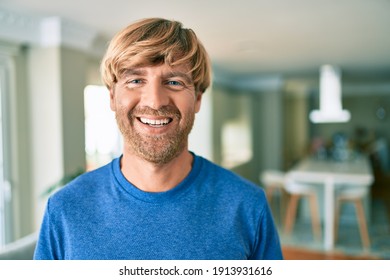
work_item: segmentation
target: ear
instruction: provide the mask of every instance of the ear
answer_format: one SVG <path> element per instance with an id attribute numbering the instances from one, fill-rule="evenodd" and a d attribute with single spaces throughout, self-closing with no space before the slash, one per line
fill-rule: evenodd
<path id="1" fill-rule="evenodd" d="M 116 110 L 115 95 L 114 91 L 114 87 L 113 87 L 109 89 L 110 101 L 110 106 L 111 110 L 115 112 Z"/>
<path id="2" fill-rule="evenodd" d="M 203 93 L 199 91 L 196 93 L 195 108 L 195 113 L 198 113 L 200 110 L 201 106 L 201 102 L 203 94 Z"/>

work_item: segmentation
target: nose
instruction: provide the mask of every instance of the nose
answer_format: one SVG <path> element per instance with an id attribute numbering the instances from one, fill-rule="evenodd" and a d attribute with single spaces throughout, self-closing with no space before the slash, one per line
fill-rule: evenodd
<path id="1" fill-rule="evenodd" d="M 159 83 L 151 83 L 149 84 L 144 89 L 144 91 L 142 95 L 142 100 L 143 106 L 146 106 L 156 110 L 160 109 L 160 108 L 169 104 L 169 95 Z"/>

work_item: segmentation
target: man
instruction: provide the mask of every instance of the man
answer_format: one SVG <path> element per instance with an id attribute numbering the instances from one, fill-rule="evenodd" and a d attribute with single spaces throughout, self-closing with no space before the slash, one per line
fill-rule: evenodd
<path id="1" fill-rule="evenodd" d="M 200 109 L 202 95 L 210 83 L 210 64 L 207 53 L 192 30 L 183 28 L 181 23 L 157 18 L 140 20 L 127 27 L 113 38 L 101 65 L 102 78 L 110 93 L 110 105 L 116 116 L 117 122 L 124 139 L 123 155 L 105 166 L 80 176 L 52 196 L 48 202 L 34 259 L 281 259 L 282 255 L 278 236 L 262 189 L 230 172 L 188 151 L 188 137 L 194 122 L 195 115 Z"/>

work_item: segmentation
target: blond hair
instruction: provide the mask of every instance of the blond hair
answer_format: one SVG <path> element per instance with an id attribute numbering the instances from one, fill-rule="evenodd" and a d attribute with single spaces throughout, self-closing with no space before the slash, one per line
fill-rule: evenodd
<path id="1" fill-rule="evenodd" d="M 138 21 L 126 27 L 115 36 L 110 43 L 101 64 L 101 75 L 104 83 L 110 90 L 125 71 L 131 67 L 144 66 L 151 66 L 165 63 L 171 66 L 180 65 L 185 65 L 189 67 L 196 91 L 204 92 L 209 87 L 210 83 L 211 68 L 208 55 L 204 47 L 195 34 L 191 29 L 184 28 L 180 22 L 176 21 L 172 21 L 160 18 L 151 18 Z"/>

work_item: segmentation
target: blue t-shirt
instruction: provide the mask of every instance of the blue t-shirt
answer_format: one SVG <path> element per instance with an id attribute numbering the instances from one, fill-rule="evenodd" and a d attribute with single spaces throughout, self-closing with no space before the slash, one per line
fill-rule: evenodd
<path id="1" fill-rule="evenodd" d="M 126 180 L 120 169 L 120 158 L 116 158 L 110 163 L 96 170 L 81 175 L 51 197 L 48 202 L 41 229 L 34 257 L 36 259 L 107 259 L 111 260 L 126 259 L 130 260 L 165 259 L 199 259 L 203 260 L 216 259 L 222 260 L 251 259 L 283 259 L 278 235 L 263 190 L 259 187 L 227 170 L 220 167 L 201 157 L 194 155 L 193 167 L 187 177 L 179 184 L 169 191 L 157 193 L 149 193 L 140 190 Z"/>

